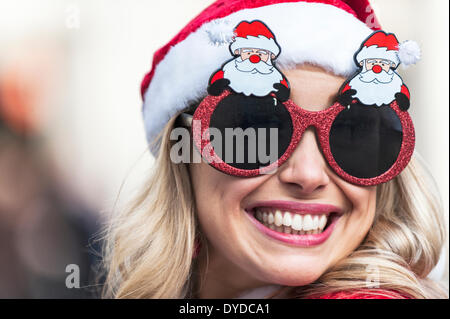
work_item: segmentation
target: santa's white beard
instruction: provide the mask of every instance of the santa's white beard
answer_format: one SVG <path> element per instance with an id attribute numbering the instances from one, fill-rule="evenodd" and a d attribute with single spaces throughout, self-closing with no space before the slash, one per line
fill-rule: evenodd
<path id="1" fill-rule="evenodd" d="M 266 96 L 276 89 L 272 87 L 275 83 L 279 83 L 283 78 L 281 74 L 270 62 L 268 59 L 268 64 L 261 60 L 259 63 L 251 63 L 249 59 L 243 61 L 240 56 L 225 64 L 223 68 L 224 74 L 224 78 L 230 81 L 230 87 L 237 93 L 242 93 L 248 96 L 252 94 L 256 96 Z"/>
<path id="2" fill-rule="evenodd" d="M 391 69 L 389 72 L 383 71 L 377 74 L 371 70 L 367 71 L 363 71 L 357 75 L 349 82 L 349 86 L 358 92 L 352 97 L 358 98 L 363 104 L 380 106 L 384 104 L 390 104 L 395 98 L 395 94 L 401 91 L 401 87 L 403 83 L 399 75 Z"/>

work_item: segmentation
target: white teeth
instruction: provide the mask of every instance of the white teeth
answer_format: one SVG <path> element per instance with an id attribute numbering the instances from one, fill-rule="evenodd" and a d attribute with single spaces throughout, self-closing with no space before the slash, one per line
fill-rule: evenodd
<path id="1" fill-rule="evenodd" d="M 295 214 L 292 224 L 292 228 L 296 230 L 302 230 L 302 216 L 298 214 Z"/>
<path id="2" fill-rule="evenodd" d="M 317 215 L 316 214 L 313 218 L 313 227 L 311 228 L 316 229 L 319 227 L 319 216 Z"/>
<path id="3" fill-rule="evenodd" d="M 305 215 L 289 212 L 283 212 L 279 210 L 257 209 L 255 213 L 255 218 L 269 228 L 278 232 L 297 235 L 318 234 L 322 232 L 326 225 L 328 218 L 326 214 L 318 215 L 303 214 Z"/>
<path id="4" fill-rule="evenodd" d="M 313 223 L 311 215 L 305 215 L 305 217 L 303 219 L 303 230 L 308 231 L 313 229 Z"/>
<path id="5" fill-rule="evenodd" d="M 283 224 L 286 226 L 291 226 L 292 224 L 292 218 L 291 213 L 287 212 L 285 212 L 283 219 Z"/>
<path id="6" fill-rule="evenodd" d="M 274 221 L 276 226 L 281 226 L 283 223 L 283 216 L 282 214 L 278 209 L 275 214 L 275 216 Z"/>
<path id="7" fill-rule="evenodd" d="M 321 231 L 325 226 L 327 222 L 327 219 L 326 215 L 321 215 L 319 222 L 319 227 Z"/>

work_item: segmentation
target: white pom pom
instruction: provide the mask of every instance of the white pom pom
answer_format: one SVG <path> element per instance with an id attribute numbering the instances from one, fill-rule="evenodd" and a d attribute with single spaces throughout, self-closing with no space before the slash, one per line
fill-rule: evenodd
<path id="1" fill-rule="evenodd" d="M 206 31 L 209 37 L 211 44 L 216 45 L 221 45 L 228 44 L 232 42 L 234 36 L 234 32 L 233 28 L 230 23 L 224 20 L 215 20 L 210 23 L 205 27 L 205 31 Z"/>
<path id="2" fill-rule="evenodd" d="M 420 60 L 421 55 L 421 51 L 419 46 L 415 41 L 407 40 L 400 44 L 399 43 L 399 47 L 398 56 L 401 62 L 402 63 L 406 66 L 413 64 L 414 64 Z"/>

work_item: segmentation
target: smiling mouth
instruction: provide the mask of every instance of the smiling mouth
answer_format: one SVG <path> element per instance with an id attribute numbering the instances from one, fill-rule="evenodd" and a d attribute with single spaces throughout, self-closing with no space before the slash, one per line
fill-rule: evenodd
<path id="1" fill-rule="evenodd" d="M 316 213 L 312 214 L 304 212 L 282 210 L 271 207 L 255 207 L 250 213 L 259 223 L 272 230 L 280 233 L 296 235 L 311 235 L 323 233 L 334 221 L 340 217 L 340 214 L 332 212 L 322 213 Z"/>

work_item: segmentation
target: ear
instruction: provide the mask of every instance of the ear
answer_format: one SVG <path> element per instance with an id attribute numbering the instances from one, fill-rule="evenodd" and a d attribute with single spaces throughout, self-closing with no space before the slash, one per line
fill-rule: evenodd
<path id="1" fill-rule="evenodd" d="M 234 52 L 235 55 L 239 55 L 239 49 L 236 49 Z"/>
<path id="2" fill-rule="evenodd" d="M 363 66 L 364 62 L 364 60 L 363 60 L 361 61 L 360 61 L 359 65 L 362 66 Z"/>
<path id="3" fill-rule="evenodd" d="M 271 57 L 271 59 L 274 60 L 275 58 L 275 56 L 272 52 Z"/>

